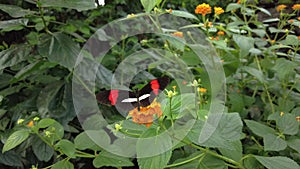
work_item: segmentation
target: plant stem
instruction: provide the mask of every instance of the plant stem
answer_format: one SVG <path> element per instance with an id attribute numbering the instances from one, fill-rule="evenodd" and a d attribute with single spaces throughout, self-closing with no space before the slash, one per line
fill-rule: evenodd
<path id="1" fill-rule="evenodd" d="M 194 157 L 180 162 L 172 164 L 166 166 L 165 168 L 169 168 L 178 166 L 188 163 L 201 157 L 205 155 L 206 154 L 202 153 Z"/>

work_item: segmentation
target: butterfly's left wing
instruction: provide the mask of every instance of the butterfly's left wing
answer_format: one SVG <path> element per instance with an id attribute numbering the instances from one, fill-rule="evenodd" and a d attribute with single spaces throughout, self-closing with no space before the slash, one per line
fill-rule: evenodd
<path id="1" fill-rule="evenodd" d="M 134 109 L 134 108 L 138 107 L 138 101 L 136 97 L 136 94 L 132 92 L 124 90 L 105 90 L 107 91 L 103 91 L 99 92 L 96 96 L 96 100 L 97 98 L 98 102 L 103 104 L 115 106 L 118 111 L 121 112 L 127 112 Z"/>
<path id="2" fill-rule="evenodd" d="M 138 92 L 138 96 L 140 104 L 140 106 L 145 107 L 151 104 L 156 97 L 160 94 L 160 92 L 164 90 L 170 82 L 170 78 L 166 76 L 156 79 L 152 80 Z"/>

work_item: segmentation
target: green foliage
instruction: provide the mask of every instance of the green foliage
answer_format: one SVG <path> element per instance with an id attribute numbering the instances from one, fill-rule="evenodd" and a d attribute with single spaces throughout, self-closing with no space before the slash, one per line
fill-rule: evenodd
<path id="1" fill-rule="evenodd" d="M 296 16 L 299 11 L 284 10 L 274 13 L 259 6 L 258 1 L 243 1 L 239 4 L 226 1 L 206 1 L 212 8 L 212 14 L 202 15 L 194 12 L 198 2 L 186 0 L 173 2 L 162 0 L 142 0 L 138 1 L 120 0 L 110 2 L 102 6 L 96 6 L 94 0 L 46 0 L 28 1 L 15 0 L 0 4 L 1 15 L 0 32 L 3 37 L 0 47 L 0 134 L 1 141 L 0 167 L 70 169 L 75 168 L 138 167 L 143 169 L 172 168 L 210 168 L 217 169 L 238 168 L 243 169 L 266 168 L 278 169 L 285 168 L 298 169 L 300 159 L 300 134 L 299 129 L 300 113 L 300 66 L 299 29 L 300 23 Z M 134 123 L 134 118 L 124 118 L 112 108 L 100 104 L 102 114 L 90 107 L 94 102 L 94 92 L 111 86 L 111 80 L 118 67 L 125 62 L 130 66 L 139 66 L 144 61 L 151 62 L 133 79 L 134 84 L 141 84 L 144 76 L 161 75 L 165 65 L 172 65 L 168 71 L 185 78 L 194 77 L 188 81 L 174 81 L 166 88 L 166 96 L 157 99 L 161 104 L 163 114 L 148 126 Z M 86 114 L 76 114 L 74 95 L 74 85 L 82 85 L 93 97 L 86 102 L 80 102 Z M 103 30 L 97 32 L 98 28 L 121 17 L 119 21 L 144 20 L 148 27 L 141 24 L 120 25 L 119 31 L 112 34 Z M 89 44 L 101 51 L 103 46 L 109 46 L 109 52 L 100 60 L 96 49 L 94 54 L 81 49 L 95 32 L 100 42 L 114 42 L 105 44 Z M 179 27 L 171 27 L 179 21 L 160 22 L 159 17 L 165 14 L 190 21 Z M 128 32 L 137 32 L 146 28 L 150 30 L 158 30 L 160 34 L 152 35 L 148 34 L 129 36 Z M 223 76 L 206 69 L 216 70 L 225 69 L 226 82 L 210 80 Z M 79 74 L 75 71 L 75 66 L 82 60 L 89 69 Z M 136 74 L 139 70 L 122 69 L 121 79 L 126 81 L 126 74 Z M 226 103 L 219 99 L 222 85 L 226 85 L 227 92 L 222 93 L 226 99 Z M 221 14 L 216 14 L 214 8 L 219 5 L 227 10 Z M 96 71 L 94 79 L 83 80 L 82 77 L 89 77 L 92 71 Z M 200 31 L 206 36 L 200 37 L 194 35 L 192 30 Z M 137 50 L 155 49 L 151 52 L 135 54 Z M 223 112 L 214 111 L 224 106 Z M 208 44 L 194 45 L 200 41 Z M 114 43 L 116 36 L 121 42 Z M 198 58 L 199 52 L 206 57 Z M 129 156 L 120 156 L 121 151 Z M 131 138 L 130 142 L 125 142 L 126 138 Z M 94 64 L 100 65 L 94 70 Z M 125 149 L 118 149 L 121 144 Z M 268 17 L 263 19 L 261 13 Z M 151 57 L 158 58 L 152 62 Z M 136 90 L 142 86 L 135 85 Z"/>

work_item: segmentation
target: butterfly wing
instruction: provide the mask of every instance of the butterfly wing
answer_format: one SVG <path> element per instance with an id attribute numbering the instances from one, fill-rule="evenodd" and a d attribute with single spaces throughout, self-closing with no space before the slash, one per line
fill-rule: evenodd
<path id="1" fill-rule="evenodd" d="M 156 97 L 165 89 L 170 82 L 170 78 L 166 76 L 156 79 L 152 80 L 138 92 L 139 102 L 140 102 L 140 106 L 145 107 L 151 104 Z"/>
<path id="2" fill-rule="evenodd" d="M 102 104 L 115 106 L 118 111 L 121 112 L 127 112 L 134 109 L 134 108 L 138 107 L 138 102 L 136 96 L 136 94 L 132 92 L 124 90 L 107 90 L 105 91 L 99 92 L 96 96 L 97 101 Z"/>

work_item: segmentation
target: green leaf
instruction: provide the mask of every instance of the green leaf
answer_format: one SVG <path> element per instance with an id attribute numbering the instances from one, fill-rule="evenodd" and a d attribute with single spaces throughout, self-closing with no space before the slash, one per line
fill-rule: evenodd
<path id="1" fill-rule="evenodd" d="M 150 12 L 155 6 L 156 4 L 156 0 L 140 0 L 146 12 Z"/>
<path id="2" fill-rule="evenodd" d="M 41 55 L 44 56 L 48 57 L 49 61 L 60 64 L 60 65 L 72 70 L 75 64 L 77 58 L 79 54 L 80 50 L 79 46 L 68 36 L 62 33 L 54 33 L 53 36 L 47 35 L 43 37 L 42 38 L 42 42 L 39 46 L 38 50 Z"/>
<path id="3" fill-rule="evenodd" d="M 74 165 L 70 162 L 66 160 L 62 160 L 64 161 L 60 161 L 54 164 L 51 168 L 52 169 L 74 169 Z"/>
<path id="4" fill-rule="evenodd" d="M 297 36 L 293 35 L 287 35 L 287 36 L 281 43 L 285 45 L 294 46 L 298 46 L 299 44 L 299 40 Z"/>
<path id="5" fill-rule="evenodd" d="M 31 48 L 27 45 L 15 45 L 17 46 L 13 46 L 6 50 L 0 52 L 0 71 L 8 67 L 13 66 L 27 59 L 29 55 Z"/>
<path id="6" fill-rule="evenodd" d="M 223 148 L 219 148 L 220 152 L 225 156 L 230 158 L 236 161 L 240 161 L 243 155 L 243 151 L 242 144 L 240 140 L 238 140 L 230 143 L 232 143 L 231 149 Z"/>
<path id="7" fill-rule="evenodd" d="M 240 4 L 235 3 L 231 3 L 229 4 L 228 4 L 226 8 L 226 12 L 227 12 L 238 9 L 242 7 Z"/>
<path id="8" fill-rule="evenodd" d="M 156 129 L 150 128 L 142 134 L 140 138 L 137 142 L 137 152 L 138 164 L 140 169 L 153 169 L 164 168 L 168 163 L 171 157 L 172 152 L 171 150 L 172 144 L 172 140 L 168 134 L 164 133 L 157 133 Z"/>
<path id="9" fill-rule="evenodd" d="M 214 147 L 229 149 L 235 150 L 235 145 L 231 143 L 238 140 L 240 140 L 242 131 L 242 122 L 238 113 L 224 113 L 221 118 L 217 127 L 212 134 L 210 134 L 211 130 L 206 131 L 203 127 L 205 122 L 200 120 L 196 121 L 196 122 L 188 135 L 188 138 L 193 142 L 197 144 L 200 144 L 207 147 Z M 214 114 L 210 113 L 209 118 L 214 119 L 220 118 L 214 116 L 219 116 L 222 114 Z M 200 136 L 205 138 L 206 139 L 204 142 L 200 142 L 199 139 Z M 207 128 L 212 129 L 216 126 L 211 125 Z"/>
<path id="10" fill-rule="evenodd" d="M 110 167 L 114 167 L 118 168 L 123 167 L 127 167 L 134 166 L 134 165 L 130 160 L 129 158 L 122 157 L 105 151 L 101 151 L 98 156 L 93 160 L 93 163 L 94 167 L 99 168 L 105 166 Z"/>
<path id="11" fill-rule="evenodd" d="M 22 130 L 16 131 L 9 136 L 5 143 L 3 147 L 2 152 L 3 153 L 10 150 L 14 148 L 20 144 L 24 141 L 29 137 L 29 132 L 30 131 L 22 129 L 24 130 Z"/>
<path id="12" fill-rule="evenodd" d="M 52 148 L 47 144 L 45 142 L 38 138 L 37 137 L 34 141 L 34 144 L 32 144 L 32 148 L 35 155 L 40 161 L 43 161 L 48 162 L 51 158 L 53 156 L 54 152 L 53 148 Z"/>
<path id="13" fill-rule="evenodd" d="M 172 46 L 173 47 L 177 49 L 177 50 L 184 51 L 184 48 L 186 43 L 184 39 L 179 37 L 174 36 L 167 34 L 160 34 L 160 35 L 163 39 L 168 41 Z"/>
<path id="14" fill-rule="evenodd" d="M 300 139 L 297 139 L 295 138 L 287 141 L 288 146 L 295 150 L 299 153 L 300 153 L 300 145 L 299 147 L 300 143 Z"/>
<path id="15" fill-rule="evenodd" d="M 285 134 L 290 135 L 294 135 L 298 133 L 299 129 L 299 123 L 294 119 L 296 119 L 295 115 L 287 113 L 286 113 L 278 119 L 277 124 L 278 127 L 280 131 L 281 131 Z"/>
<path id="16" fill-rule="evenodd" d="M 268 134 L 274 134 L 276 133 L 274 129 L 258 122 L 251 120 L 245 120 L 246 125 L 248 126 L 253 133 L 261 137 L 263 137 Z"/>
<path id="17" fill-rule="evenodd" d="M 269 23 L 273 22 L 277 22 L 281 20 L 278 18 L 273 18 L 269 19 L 263 20 L 264 23 L 268 23 L 269 21 Z"/>
<path id="18" fill-rule="evenodd" d="M 17 73 L 14 78 L 11 82 L 12 83 L 14 83 L 23 79 L 34 74 L 34 72 L 38 72 L 40 69 L 40 68 L 44 63 L 44 61 L 36 61 L 36 62 L 28 64 Z"/>
<path id="19" fill-rule="evenodd" d="M 297 66 L 297 64 L 296 63 L 283 58 L 279 58 L 278 60 L 277 58 L 275 65 L 272 69 L 276 72 L 279 79 L 281 80 L 285 80 L 289 74 L 291 74 Z"/>
<path id="20" fill-rule="evenodd" d="M 78 134 L 74 140 L 75 147 L 80 150 L 90 149 L 94 149 L 92 148 L 96 146 L 96 145 L 93 140 L 91 140 L 89 136 L 84 132 L 80 133 L 79 136 Z"/>
<path id="21" fill-rule="evenodd" d="M 255 42 L 253 38 L 252 37 L 248 37 L 240 35 L 234 34 L 233 37 L 233 39 L 238 46 L 239 46 L 240 50 L 240 57 L 243 58 L 247 56 L 248 55 L 251 48 L 254 48 L 254 42 Z"/>
<path id="22" fill-rule="evenodd" d="M 75 146 L 73 143 L 68 140 L 64 139 L 60 140 L 55 146 L 57 148 L 59 148 L 62 152 L 63 153 L 66 155 L 71 158 L 75 158 L 76 157 L 75 152 L 76 151 Z"/>
<path id="23" fill-rule="evenodd" d="M 283 139 L 276 135 L 272 134 L 268 134 L 263 137 L 264 145 L 264 150 L 267 151 L 279 151 L 284 150 L 287 146 L 287 144 Z"/>
<path id="24" fill-rule="evenodd" d="M 0 5 L 0 10 L 4 11 L 5 12 L 11 16 L 12 17 L 16 18 L 21 17 L 23 17 L 27 15 L 31 15 L 35 13 L 34 11 L 31 11 L 27 9 L 24 9 L 18 6 L 13 5 L 1 4 Z"/>
<path id="25" fill-rule="evenodd" d="M 37 99 L 37 103 L 38 111 L 42 116 L 45 116 L 48 112 L 49 114 L 50 105 L 52 100 L 56 99 L 56 96 L 62 87 L 64 83 L 61 81 L 57 81 L 49 84 L 41 90 L 39 95 Z"/>
<path id="26" fill-rule="evenodd" d="M 9 152 L 1 153 L 0 154 L 0 164 L 4 164 L 8 166 L 14 166 L 21 167 L 25 164 L 22 163 L 22 158 L 20 153 L 16 153 L 15 151 L 7 151 Z"/>
<path id="27" fill-rule="evenodd" d="M 179 17 L 187 18 L 192 19 L 199 20 L 196 16 L 186 11 L 176 10 L 172 10 L 171 14 Z"/>
<path id="28" fill-rule="evenodd" d="M 271 13 L 267 10 L 264 8 L 258 7 L 254 5 L 253 7 L 254 7 L 264 13 L 268 15 L 269 16 L 271 16 Z"/>
<path id="29" fill-rule="evenodd" d="M 260 71 L 258 69 L 246 66 L 244 66 L 244 70 L 256 78 L 259 82 L 263 83 L 265 82 L 263 73 Z"/>
<path id="30" fill-rule="evenodd" d="M 0 21 L 0 29 L 2 29 L 2 31 L 7 32 L 14 30 L 20 30 L 24 28 L 25 25 L 26 27 L 29 20 L 24 18 L 20 18 L 22 19 L 15 19 L 3 21 Z"/>
<path id="31" fill-rule="evenodd" d="M 276 157 L 271 157 L 255 156 L 256 159 L 263 165 L 268 169 L 282 169 L 286 168 L 291 169 L 299 169 L 300 167 L 297 163 L 289 158 L 285 157 L 278 156 Z"/>
<path id="32" fill-rule="evenodd" d="M 93 0 L 71 0 L 73 1 L 67 0 L 40 0 L 39 3 L 41 3 L 42 7 L 56 7 L 65 8 L 76 9 L 78 11 L 82 11 L 96 8 L 95 1 Z"/>
<path id="33" fill-rule="evenodd" d="M 47 118 L 43 118 L 45 119 L 40 120 L 37 125 L 38 128 L 45 128 L 47 129 L 43 132 L 47 132 L 52 133 L 46 138 L 49 139 L 53 144 L 53 142 L 58 140 L 62 138 L 64 134 L 64 129 L 62 125 L 53 119 Z"/>
<path id="34" fill-rule="evenodd" d="M 54 119 L 47 118 L 43 118 L 45 119 L 40 120 L 37 125 L 38 128 L 44 128 L 48 127 L 56 122 Z"/>

